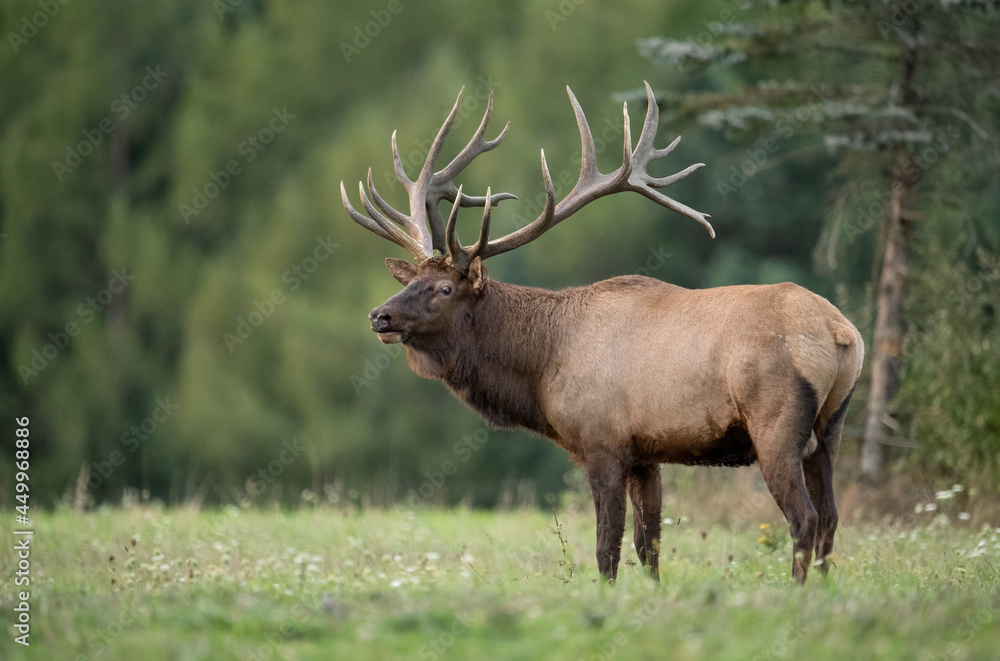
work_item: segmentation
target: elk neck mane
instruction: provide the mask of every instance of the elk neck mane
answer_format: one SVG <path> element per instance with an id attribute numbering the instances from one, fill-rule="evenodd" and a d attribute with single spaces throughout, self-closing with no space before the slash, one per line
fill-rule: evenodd
<path id="1" fill-rule="evenodd" d="M 556 435 L 541 409 L 538 397 L 540 381 L 582 302 L 582 287 L 555 291 L 522 286 L 490 280 L 483 289 L 470 314 L 456 320 L 449 333 L 433 345 L 414 340 L 407 348 L 411 367 L 418 375 L 443 381 L 452 393 L 492 424 L 500 428 L 522 427 L 553 439 Z"/>

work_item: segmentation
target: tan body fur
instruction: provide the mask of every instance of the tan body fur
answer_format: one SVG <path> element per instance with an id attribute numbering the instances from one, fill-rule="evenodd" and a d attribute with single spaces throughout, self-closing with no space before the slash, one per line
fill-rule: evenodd
<path id="1" fill-rule="evenodd" d="M 515 196 L 486 189 L 486 196 L 466 196 L 455 179 L 476 157 L 499 146 L 510 124 L 491 140 L 484 138 L 493 107 L 491 92 L 482 122 L 467 145 L 441 170 L 435 164 L 461 107 L 461 92 L 433 142 L 416 180 L 407 175 L 393 135 L 394 170 L 409 199 L 409 214 L 393 208 L 376 190 L 371 169 L 358 191 L 366 215 L 352 205 L 342 180 L 341 199 L 353 221 L 408 251 L 418 263 L 389 258 L 385 264 L 405 288 L 369 314 L 372 328 L 384 343 L 405 343 L 411 367 L 420 375 L 444 381 L 452 392 L 497 427 L 523 427 L 555 440 L 586 470 L 597 514 L 597 568 L 611 582 L 617 575 L 628 498 L 633 503 L 636 552 L 653 577 L 658 577 L 661 498 L 660 463 L 740 466 L 758 462 L 770 491 L 789 522 L 794 544 L 793 576 L 804 582 L 814 552 L 820 561 L 830 554 L 837 522 L 831 475 L 850 398 L 862 367 L 863 343 L 855 328 L 827 301 L 793 284 L 726 287 L 696 291 L 637 276 L 615 278 L 584 287 L 550 291 L 490 281 L 481 262 L 531 242 L 596 198 L 633 191 L 714 231 L 708 216 L 660 192 L 704 165 L 698 162 L 667 176 L 652 176 L 647 167 L 672 153 L 680 137 L 663 149 L 654 147 L 660 112 L 652 88 L 646 83 L 646 117 L 633 149 L 628 108 L 623 106 L 623 162 L 613 173 L 602 173 L 597 166 L 597 149 L 585 116 L 573 92 L 566 88 L 580 134 L 580 175 L 573 189 L 558 203 L 543 150 L 540 158 L 546 200 L 538 218 L 500 238 L 490 238 L 491 207 Z M 478 241 L 462 246 L 456 231 L 460 207 L 483 207 Z M 446 224 L 438 204 L 445 200 L 453 204 Z"/>
<path id="2" fill-rule="evenodd" d="M 391 325 L 393 333 L 379 333 L 384 341 L 404 340 L 412 369 L 419 375 L 444 381 L 455 394 L 497 427 L 522 427 L 555 440 L 587 471 L 598 510 L 598 562 L 603 574 L 615 577 L 625 516 L 625 491 L 629 490 L 637 512 L 636 545 L 642 561 L 656 573 L 660 511 L 659 463 L 741 466 L 759 462 L 769 488 L 791 524 L 797 543 L 793 573 L 803 581 L 814 548 L 820 560 L 830 553 L 836 522 L 831 475 L 846 407 L 861 370 L 864 346 L 856 329 L 828 301 L 796 285 L 739 286 L 690 290 L 640 276 L 618 277 L 588 286 L 551 291 L 490 281 L 481 267 L 465 277 L 450 267 L 445 258 L 433 258 L 418 266 L 389 264 L 398 280 L 409 286 L 371 314 Z M 445 300 L 427 296 L 427 290 L 438 290 L 445 281 L 457 290 Z"/>

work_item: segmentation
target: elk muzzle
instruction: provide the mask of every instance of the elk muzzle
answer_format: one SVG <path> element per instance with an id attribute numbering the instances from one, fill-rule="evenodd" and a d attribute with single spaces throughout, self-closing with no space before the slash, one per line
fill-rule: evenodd
<path id="1" fill-rule="evenodd" d="M 408 335 L 405 331 L 398 330 L 393 327 L 393 319 L 385 304 L 374 309 L 369 315 L 372 330 L 377 334 L 380 341 L 387 344 L 404 343 Z"/>

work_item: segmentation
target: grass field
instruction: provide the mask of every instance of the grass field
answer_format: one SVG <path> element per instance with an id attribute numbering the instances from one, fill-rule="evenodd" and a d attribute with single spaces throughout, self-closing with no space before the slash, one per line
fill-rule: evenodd
<path id="1" fill-rule="evenodd" d="M 742 521 L 736 525 L 702 524 L 696 515 L 664 527 L 661 585 L 642 577 L 627 539 L 618 584 L 612 588 L 597 585 L 592 514 L 580 506 L 559 513 L 564 553 L 551 514 L 539 511 L 397 510 L 201 511 L 146 508 L 97 510 L 84 515 L 62 510 L 34 518 L 30 560 L 30 648 L 14 643 L 16 553 L 8 542 L 0 553 L 3 572 L 1 658 L 10 660 L 185 659 L 601 659 L 887 659 L 948 660 L 1000 658 L 1000 535 L 994 527 L 933 514 L 912 525 L 843 524 L 837 542 L 837 564 L 826 579 L 814 571 L 805 587 L 797 587 L 790 578 L 789 540 L 783 524 Z"/>

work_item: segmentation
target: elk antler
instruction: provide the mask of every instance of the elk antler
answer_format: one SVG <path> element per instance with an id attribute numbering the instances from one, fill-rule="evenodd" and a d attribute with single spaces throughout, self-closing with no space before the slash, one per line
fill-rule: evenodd
<path id="1" fill-rule="evenodd" d="M 483 259 L 507 252 L 530 242 L 592 201 L 610 194 L 627 191 L 635 191 L 665 207 L 696 220 L 704 226 L 714 239 L 715 232 L 708 220 L 708 216 L 674 200 L 655 189 L 668 186 L 686 177 L 704 163 L 694 164 L 670 176 L 659 178 L 650 176 L 646 169 L 650 162 L 664 157 L 671 153 L 680 141 L 680 136 L 664 149 L 656 149 L 653 145 L 659 117 L 659 110 L 649 84 L 645 83 L 648 106 L 644 124 L 635 151 L 631 149 L 630 121 L 627 104 L 623 105 L 624 129 L 623 165 L 609 175 L 600 173 L 597 164 L 595 143 L 583 111 L 571 89 L 567 88 L 581 137 L 581 172 L 577 184 L 559 204 L 555 204 L 553 184 L 542 149 L 541 162 L 546 195 L 546 202 L 543 211 L 534 221 L 510 234 L 484 244 L 482 239 L 472 248 L 462 248 L 462 257 L 454 261 L 467 263 L 477 256 Z"/>
<path id="2" fill-rule="evenodd" d="M 492 91 L 483 120 L 469 144 L 441 171 L 432 174 L 433 166 L 459 108 L 462 92 L 434 141 L 417 181 L 410 181 L 403 170 L 394 133 L 392 140 L 396 175 L 409 193 L 411 214 L 407 216 L 390 207 L 376 192 L 369 169 L 368 186 L 375 203 L 389 219 L 373 207 L 360 183 L 362 201 L 371 218 L 359 213 L 350 204 L 341 181 L 343 203 L 356 222 L 405 248 L 418 259 L 427 259 L 435 248 L 443 254 L 447 250 L 455 267 L 464 272 L 475 257 L 483 259 L 507 252 L 532 241 L 591 202 L 601 197 L 624 191 L 637 192 L 667 208 L 696 220 L 705 227 L 714 239 L 715 233 L 706 215 L 670 198 L 656 189 L 671 186 L 705 164 L 697 163 L 667 177 L 653 177 L 646 171 L 649 163 L 669 155 L 681 140 L 679 136 L 665 149 L 657 149 L 653 146 L 659 119 L 659 110 L 649 84 L 645 83 L 648 105 L 644 124 L 634 151 L 631 145 L 630 121 L 627 104 L 623 105 L 624 129 L 623 164 L 612 173 L 604 174 L 598 170 L 595 143 L 584 113 L 571 88 L 567 88 L 581 137 L 581 171 L 577 184 L 563 200 L 556 205 L 553 184 L 542 149 L 541 162 L 546 199 L 542 213 L 531 223 L 499 239 L 488 241 L 491 206 L 505 199 L 517 199 L 508 193 L 492 195 L 488 188 L 486 197 L 463 196 L 460 188 L 456 188 L 454 180 L 477 156 L 498 146 L 509 128 L 509 122 L 494 140 L 483 139 L 492 110 Z M 471 247 L 462 246 L 456 234 L 458 208 L 483 205 L 484 210 L 479 240 Z M 454 203 L 446 226 L 443 222 L 437 205 L 444 198 Z M 407 229 L 405 233 L 392 220 Z"/>
<path id="3" fill-rule="evenodd" d="M 364 227 L 404 248 L 419 261 L 431 257 L 436 249 L 444 255 L 447 249 L 445 226 L 439 207 L 440 200 L 454 201 L 462 206 L 483 206 L 488 202 L 496 204 L 505 199 L 517 199 L 514 195 L 503 193 L 490 197 L 461 196 L 454 180 L 476 157 L 497 147 L 505 136 L 509 127 L 509 122 L 495 139 L 485 141 L 484 136 L 493 108 L 493 93 L 489 93 L 486 112 L 472 139 L 450 163 L 440 171 L 434 172 L 434 166 L 459 110 L 465 87 L 460 91 L 453 107 L 430 147 L 426 159 L 416 180 L 410 180 L 404 169 L 394 131 L 391 138 L 395 174 L 407 193 L 409 200 L 410 214 L 406 215 L 390 206 L 375 189 L 371 167 L 367 176 L 368 193 L 359 181 L 360 198 L 368 216 L 362 214 L 351 206 L 343 180 L 341 184 L 342 202 L 353 220 Z"/>

